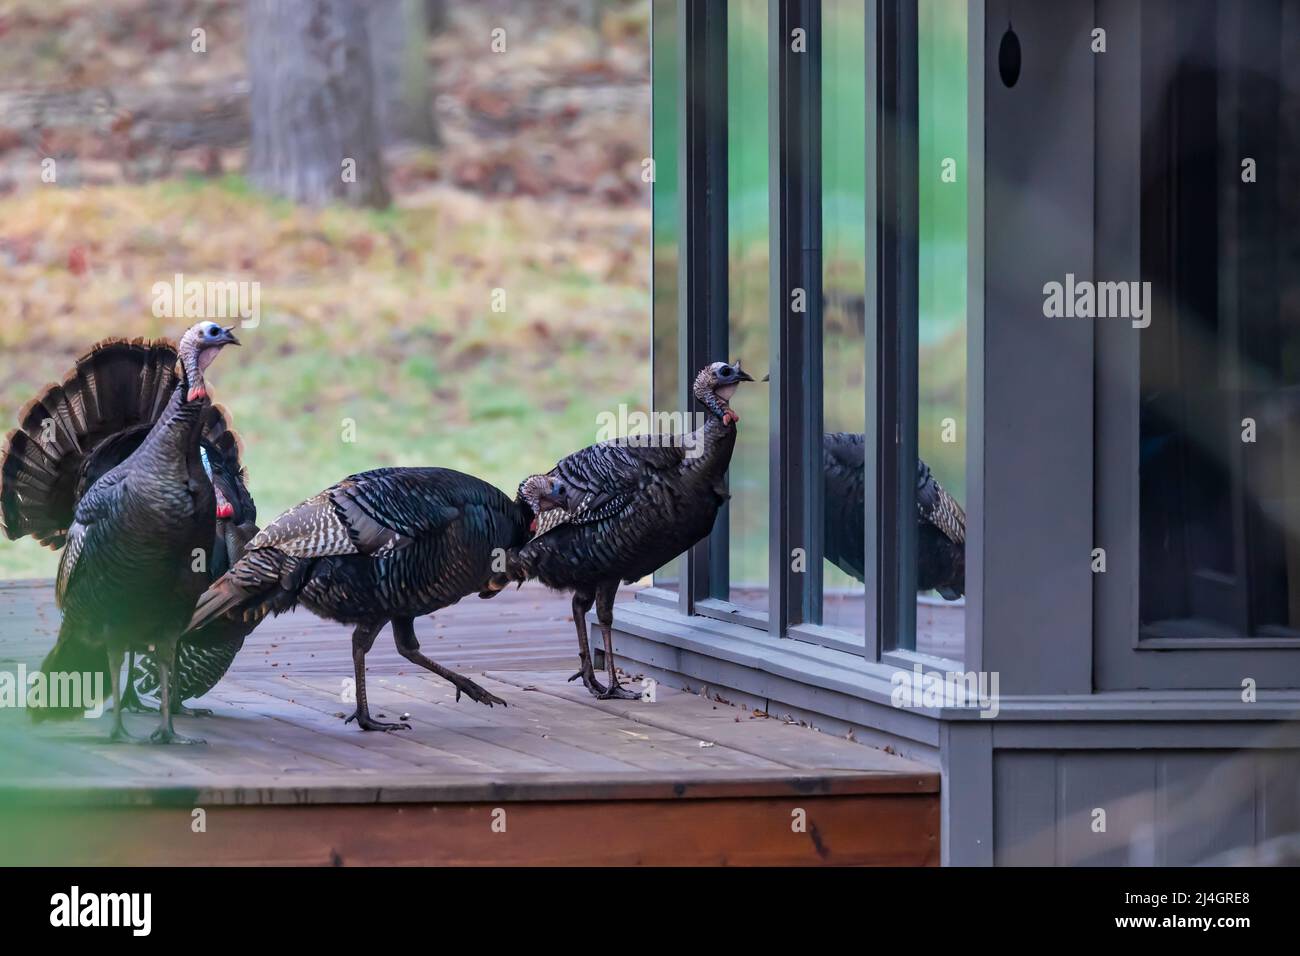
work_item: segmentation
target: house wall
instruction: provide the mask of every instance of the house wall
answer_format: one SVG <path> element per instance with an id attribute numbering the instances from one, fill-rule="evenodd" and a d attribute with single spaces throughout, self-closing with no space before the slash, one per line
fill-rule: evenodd
<path id="1" fill-rule="evenodd" d="M 1131 526 L 1137 499 L 1113 493 L 1107 469 L 1133 469 L 1098 439 L 1102 412 L 1132 397 L 1098 371 L 1098 357 L 1114 344 L 1088 320 L 1050 319 L 1043 315 L 1044 282 L 1115 276 L 1136 263 L 1135 161 L 1140 134 L 1131 81 L 1140 35 L 1140 6 L 1128 0 L 1074 0 L 1016 5 L 1012 19 L 1024 64 L 1018 82 L 1008 89 L 998 74 L 995 52 L 1008 24 L 1006 6 L 970 0 L 970 269 L 968 582 L 965 668 L 1000 675 L 1000 713 L 990 720 L 962 708 L 898 707 L 890 697 L 895 665 L 730 621 L 683 614 L 676 595 L 647 593 L 615 608 L 614 648 L 623 669 L 901 753 L 942 769 L 942 861 L 952 865 L 1190 864 L 1300 831 L 1300 650 L 1282 649 L 1261 668 L 1271 685 L 1249 704 L 1219 666 L 1191 690 L 1137 690 L 1154 685 L 1134 668 L 1134 617 L 1104 592 L 1089 567 L 1096 536 L 1110 532 L 1118 510 Z M 1136 591 L 1137 569 L 1126 566 L 1103 585 Z M 1108 53 L 1091 52 L 1093 26 L 1108 29 Z M 1147 651 L 1142 666 L 1159 670 L 1163 654 Z M 1101 681 L 1103 665 L 1128 680 Z"/>

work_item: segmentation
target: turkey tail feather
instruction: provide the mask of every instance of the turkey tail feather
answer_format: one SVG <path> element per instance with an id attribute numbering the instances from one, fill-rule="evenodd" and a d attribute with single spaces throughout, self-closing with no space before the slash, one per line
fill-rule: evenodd
<path id="1" fill-rule="evenodd" d="M 101 341 L 80 357 L 61 383 L 49 383 L 19 414 L 19 427 L 9 434 L 0 457 L 0 527 L 10 540 L 30 535 L 52 550 L 63 546 L 79 496 L 100 476 L 122 461 L 139 445 L 165 409 L 176 382 L 176 347 L 171 341 L 115 338 Z M 224 407 L 213 405 L 205 411 L 203 437 L 242 471 L 242 446 Z"/>
<path id="2" fill-rule="evenodd" d="M 82 469 L 94 449 L 104 440 L 140 424 L 153 424 L 164 409 L 176 381 L 176 350 L 168 340 L 118 339 L 103 340 L 80 357 L 61 383 L 47 385 L 19 414 L 19 428 L 9 434 L 0 463 L 0 526 L 11 540 L 29 534 L 51 549 L 62 547 L 75 507 Z"/>
<path id="3" fill-rule="evenodd" d="M 246 623 L 259 621 L 269 613 L 279 614 L 296 606 L 299 589 L 313 562 L 289 556 L 274 549 L 263 548 L 249 551 L 225 574 L 210 586 L 199 599 L 185 634 L 192 634 L 222 617 L 232 620 L 236 613 Z M 209 633 L 216 634 L 220 629 L 213 628 Z"/>
<path id="4" fill-rule="evenodd" d="M 255 602 L 260 595 L 256 592 L 251 592 L 233 580 L 229 572 L 210 586 L 199 599 L 185 633 L 189 634 L 209 624 L 218 618 L 242 608 L 250 602 Z"/>

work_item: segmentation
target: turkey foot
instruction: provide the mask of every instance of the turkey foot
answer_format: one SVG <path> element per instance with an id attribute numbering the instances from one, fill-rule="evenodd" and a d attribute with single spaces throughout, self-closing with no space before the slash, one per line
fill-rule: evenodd
<path id="1" fill-rule="evenodd" d="M 159 727 L 147 738 L 150 744 L 170 744 L 193 745 L 206 744 L 206 740 L 199 738 L 194 738 L 179 734 L 170 728 Z"/>
<path id="2" fill-rule="evenodd" d="M 583 659 L 580 670 L 569 678 L 569 682 L 581 678 L 585 687 L 591 694 L 599 699 L 603 699 L 608 692 L 604 685 L 599 682 L 595 675 L 594 669 L 589 659 Z"/>
<path id="3" fill-rule="evenodd" d="M 456 701 L 459 701 L 462 692 L 472 700 L 491 706 L 497 704 L 508 706 L 507 702 L 489 692 L 471 680 L 453 672 L 449 672 L 448 680 L 456 687 Z"/>
<path id="4" fill-rule="evenodd" d="M 372 718 L 369 713 L 358 710 L 344 720 L 346 724 L 356 720 L 360 728 L 364 731 L 382 731 L 389 732 L 399 730 L 411 730 L 411 725 L 404 722 L 394 722 L 382 721 Z"/>
<path id="5" fill-rule="evenodd" d="M 602 690 L 594 695 L 599 699 L 642 700 L 642 694 L 641 693 L 623 686 L 617 682 L 613 682 L 607 690 Z"/>
<path id="6" fill-rule="evenodd" d="M 128 732 L 124 726 L 119 723 L 112 728 L 109 737 L 110 741 L 116 743 L 145 743 L 144 739 Z"/>
<path id="7" fill-rule="evenodd" d="M 506 701 L 492 694 L 472 681 L 431 660 L 419 650 L 419 644 L 414 631 L 412 618 L 394 618 L 392 623 L 395 642 L 399 654 L 409 661 L 445 679 L 456 687 L 456 701 L 458 702 L 462 693 L 466 694 L 471 700 L 491 706 L 498 704 L 508 706 Z"/>
<path id="8" fill-rule="evenodd" d="M 602 632 L 609 689 L 597 694 L 597 699 L 641 700 L 642 695 L 638 692 L 622 687 L 616 671 L 612 637 L 612 630 L 609 623 L 601 620 L 600 625 Z M 608 602 L 602 602 L 598 607 L 598 614 L 608 613 Z"/>

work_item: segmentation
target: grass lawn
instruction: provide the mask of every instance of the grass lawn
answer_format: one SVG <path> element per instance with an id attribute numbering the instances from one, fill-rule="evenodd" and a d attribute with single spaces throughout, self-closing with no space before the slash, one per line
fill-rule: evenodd
<path id="1" fill-rule="evenodd" d="M 597 414 L 622 404 L 645 409 L 649 399 L 649 211 L 581 202 L 482 197 L 442 186 L 402 196 L 400 206 L 382 213 L 339 208 L 311 211 L 258 196 L 237 175 L 220 179 L 193 178 L 140 185 L 39 189 L 0 199 L 0 257 L 6 271 L 6 295 L 0 303 L 0 419 L 11 428 L 20 408 L 45 382 L 59 379 L 85 347 L 105 336 L 177 336 L 192 320 L 152 316 L 152 286 L 182 272 L 185 279 L 258 281 L 261 294 L 261 324 L 239 331 L 245 347 L 225 353 L 209 373 L 215 399 L 232 409 L 262 522 L 348 473 L 385 465 L 441 465 L 473 473 L 513 493 L 518 480 L 597 438 Z M 0 578 L 53 576 L 58 556 L 27 541 L 0 543 Z M 493 311 L 493 292 L 504 289 L 504 311 Z M 348 420 L 355 423 L 355 442 L 344 441 Z"/>

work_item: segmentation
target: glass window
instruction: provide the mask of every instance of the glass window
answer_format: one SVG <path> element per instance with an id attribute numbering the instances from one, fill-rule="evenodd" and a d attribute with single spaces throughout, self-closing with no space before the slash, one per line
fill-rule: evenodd
<path id="1" fill-rule="evenodd" d="M 913 650 L 936 656 L 960 660 L 964 651 L 965 609 L 964 507 L 966 500 L 967 354 L 967 0 L 921 0 L 918 7 L 917 106 L 918 205 L 917 466 L 916 580 L 917 596 Z"/>
<path id="2" fill-rule="evenodd" d="M 652 143 L 655 175 L 653 189 L 652 327 L 653 405 L 656 411 L 680 411 L 678 286 L 679 221 L 678 165 L 679 77 L 676 0 L 654 0 L 652 9 Z M 653 579 L 656 586 L 677 590 L 682 560 L 679 556 L 656 572 Z"/>
<path id="3" fill-rule="evenodd" d="M 739 359 L 758 379 L 768 370 L 769 350 L 768 36 L 768 0 L 729 0 L 727 38 L 729 343 L 729 359 Z M 769 428 L 768 392 L 764 386 L 750 386 L 738 394 L 735 404 L 742 417 L 728 477 L 731 498 L 727 507 L 729 534 L 729 598 L 732 602 L 766 612 L 768 606 Z"/>
<path id="4" fill-rule="evenodd" d="M 856 0 L 828 0 L 822 5 L 821 132 L 823 256 L 823 299 L 822 332 L 824 449 L 822 623 L 862 634 L 865 628 L 864 554 L 864 466 L 863 443 L 866 401 L 866 124 L 866 57 L 865 6 Z"/>
<path id="5" fill-rule="evenodd" d="M 1142 638 L 1300 638 L 1300 298 L 1300 185 L 1300 69 L 1296 67 L 1300 25 L 1294 4 L 1270 0 L 1247 4 L 1196 1 L 1143 6 L 1141 257 L 1149 324 L 1134 335 L 1141 355 L 1139 450 L 1140 496 L 1140 620 Z"/>

